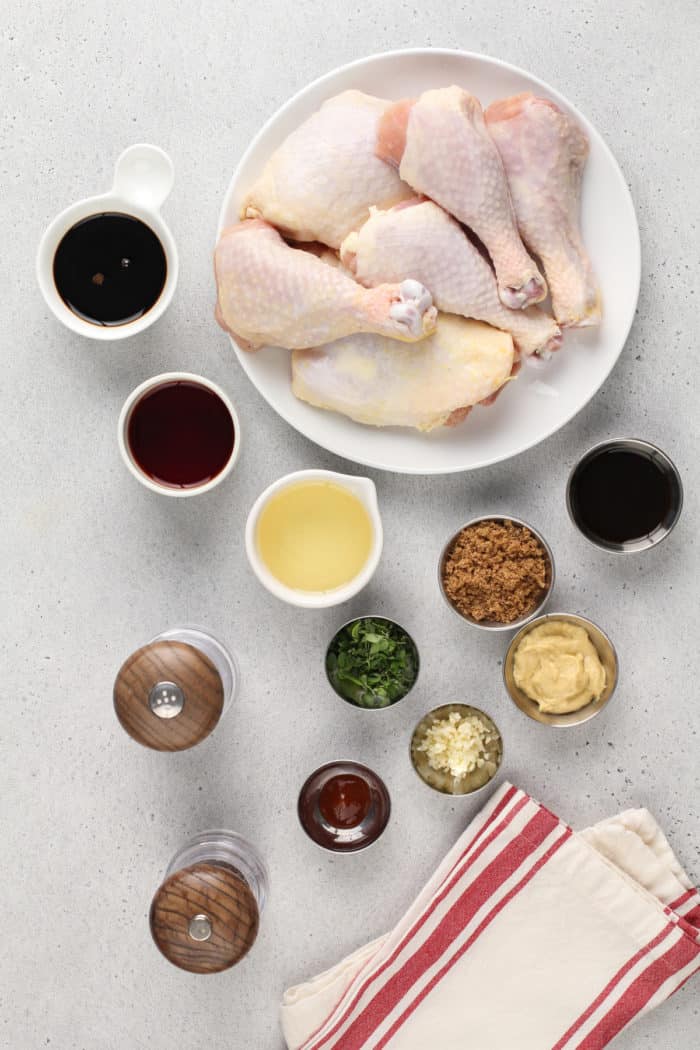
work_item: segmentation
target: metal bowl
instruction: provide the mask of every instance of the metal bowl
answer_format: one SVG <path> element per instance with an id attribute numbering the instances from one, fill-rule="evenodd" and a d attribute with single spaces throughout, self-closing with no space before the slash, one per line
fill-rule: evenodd
<path id="1" fill-rule="evenodd" d="M 629 438 L 610 440 L 598 443 L 586 451 L 579 459 L 570 473 L 566 488 L 566 504 L 569 517 L 578 530 L 592 545 L 609 552 L 623 554 L 634 553 L 652 548 L 665 539 L 671 532 L 679 519 L 683 504 L 683 487 L 679 472 L 672 460 L 660 449 L 645 440 Z M 668 479 L 672 495 L 672 505 L 666 519 L 651 533 L 637 539 L 625 542 L 607 541 L 589 531 L 577 517 L 572 496 L 572 487 L 580 470 L 604 451 L 625 450 L 642 454 L 652 461 Z"/>
<path id="2" fill-rule="evenodd" d="M 382 615 L 364 614 L 352 618 L 341 625 L 334 633 L 327 647 L 324 662 L 327 680 L 335 693 L 349 706 L 361 711 L 386 711 L 397 707 L 414 689 L 420 673 L 420 658 L 418 649 L 412 636 L 396 619 Z M 393 624 L 401 630 L 409 640 L 413 649 L 416 671 L 412 684 L 403 696 L 393 702 L 383 707 L 366 707 L 353 701 L 339 691 L 332 680 L 328 670 L 328 654 L 338 634 L 352 624 L 365 619 L 381 620 Z"/>
<path id="3" fill-rule="evenodd" d="M 502 734 L 493 719 L 485 712 L 471 705 L 460 703 L 449 703 L 438 707 L 426 713 L 416 725 L 412 734 L 409 749 L 409 755 L 413 769 L 422 782 L 433 791 L 450 798 L 472 797 L 482 791 L 492 783 L 502 767 L 504 750 Z M 500 741 L 500 750 L 495 771 L 481 784 L 469 790 L 450 790 L 447 786 L 442 788 L 430 782 L 426 777 L 427 775 L 448 777 L 448 774 L 441 774 L 430 767 L 425 752 L 416 752 L 415 745 L 418 736 L 426 725 L 443 719 L 455 710 L 463 716 L 469 714 L 476 714 L 492 725 L 497 733 Z M 454 781 L 459 782 L 459 778 L 450 778 Z"/>
<path id="4" fill-rule="evenodd" d="M 450 538 L 442 549 L 438 564 L 438 582 L 441 595 L 448 606 L 460 620 L 480 629 L 491 631 L 509 631 L 520 628 L 542 612 L 551 595 L 555 580 L 555 565 L 552 550 L 540 532 L 527 522 L 511 515 L 485 515 L 471 520 L 460 527 Z M 479 524 L 491 522 L 510 522 L 527 528 L 539 541 L 545 552 L 548 566 L 545 591 L 539 603 L 527 613 L 516 620 L 506 623 L 491 621 L 477 621 L 460 613 L 456 608 L 445 591 L 443 580 L 444 565 L 451 549 L 458 537 L 466 528 Z"/>
<path id="5" fill-rule="evenodd" d="M 518 708 L 530 718 L 544 725 L 556 727 L 568 727 L 585 723 L 596 715 L 607 705 L 615 690 L 619 675 L 619 666 L 616 650 L 610 639 L 595 623 L 579 615 L 563 613 L 553 613 L 541 616 L 524 626 L 511 641 L 507 651 L 503 666 L 504 683 L 511 698 Z M 584 628 L 593 644 L 606 671 L 606 686 L 600 697 L 576 711 L 565 714 L 554 714 L 541 711 L 538 704 L 534 701 L 516 685 L 513 675 L 513 665 L 515 652 L 521 640 L 538 625 L 551 621 L 564 621 Z"/>
<path id="6" fill-rule="evenodd" d="M 303 784 L 298 796 L 297 813 L 301 826 L 309 838 L 322 849 L 335 854 L 357 853 L 368 848 L 376 843 L 385 830 L 391 816 L 391 802 L 389 793 L 381 777 L 365 765 L 351 760 L 335 760 L 324 764 L 314 771 Z M 364 779 L 370 790 L 371 802 L 370 809 L 359 823 L 349 828 L 337 828 L 325 819 L 319 808 L 319 797 L 324 784 L 332 777 L 344 774 L 356 775 Z"/>

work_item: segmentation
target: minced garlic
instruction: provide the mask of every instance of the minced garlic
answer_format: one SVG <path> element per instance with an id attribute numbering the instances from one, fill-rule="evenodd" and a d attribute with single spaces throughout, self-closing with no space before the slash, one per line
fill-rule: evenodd
<path id="1" fill-rule="evenodd" d="M 462 715 L 456 711 L 452 711 L 447 717 L 433 723 L 425 729 L 423 739 L 416 746 L 417 751 L 425 752 L 430 766 L 436 771 L 448 773 L 455 778 L 460 778 L 483 767 L 488 757 L 489 745 L 496 741 L 498 736 L 475 714 Z"/>

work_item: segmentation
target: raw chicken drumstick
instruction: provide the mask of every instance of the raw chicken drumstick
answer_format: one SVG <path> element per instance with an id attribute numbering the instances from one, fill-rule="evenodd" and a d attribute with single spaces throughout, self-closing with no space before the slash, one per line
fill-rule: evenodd
<path id="1" fill-rule="evenodd" d="M 359 231 L 348 236 L 341 247 L 341 258 L 360 283 L 371 287 L 389 281 L 399 281 L 410 275 L 430 288 L 434 303 L 439 310 L 480 320 L 511 334 L 518 351 L 524 356 L 558 349 L 561 344 L 561 331 L 554 319 L 537 307 L 520 310 L 508 310 L 500 301 L 494 276 L 490 266 L 453 218 L 433 202 L 417 198 L 386 211 L 372 209 L 370 218 Z"/>
<path id="2" fill-rule="evenodd" d="M 293 392 L 298 398 L 318 407 L 336 411 L 362 423 L 378 426 L 409 426 L 424 430 L 460 422 L 475 403 L 491 399 L 510 377 L 514 359 L 513 345 L 510 336 L 481 323 L 454 316 L 440 316 L 437 331 L 417 346 L 406 346 L 384 337 L 369 335 L 350 336 L 317 349 L 297 350 L 292 354 Z"/>
<path id="3" fill-rule="evenodd" d="M 508 308 L 524 308 L 545 298 L 547 289 L 544 280 L 523 244 L 518 231 L 502 160 L 487 130 L 479 101 L 460 87 L 425 91 L 417 100 L 404 100 L 395 104 L 385 112 L 379 123 L 377 156 L 397 165 L 401 178 L 419 192 L 431 198 L 472 230 L 484 244 L 494 265 L 501 300 Z"/>
<path id="4" fill-rule="evenodd" d="M 261 217 L 278 227 L 288 238 L 300 241 L 320 241 L 336 249 L 347 234 L 358 227 L 367 218 L 370 205 L 388 207 L 413 193 L 402 181 L 394 168 L 382 161 L 374 154 L 379 120 L 391 103 L 355 90 L 349 90 L 326 101 L 322 107 L 289 136 L 273 154 L 244 201 L 240 218 Z"/>
<path id="5" fill-rule="evenodd" d="M 331 267 L 311 253 L 289 247 L 274 228 L 262 220 L 247 220 L 223 232 L 215 250 L 215 270 L 217 285 L 217 320 L 246 350 L 268 345 L 296 348 L 317 346 L 356 332 L 370 332 L 409 342 L 420 340 L 435 329 L 437 313 L 428 290 L 412 279 L 367 290 L 338 269 Z"/>
<path id="6" fill-rule="evenodd" d="M 577 124 L 550 101 L 525 93 L 491 104 L 485 115 L 488 129 L 500 152 L 506 171 L 520 231 L 526 243 L 541 259 L 550 289 L 554 315 L 561 326 L 587 326 L 599 324 L 601 317 L 600 299 L 596 281 L 581 238 L 579 220 L 582 175 L 589 149 L 586 137 Z"/>

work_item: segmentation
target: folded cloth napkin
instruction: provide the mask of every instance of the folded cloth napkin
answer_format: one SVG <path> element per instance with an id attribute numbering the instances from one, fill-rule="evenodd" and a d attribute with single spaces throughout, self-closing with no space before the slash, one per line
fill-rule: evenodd
<path id="1" fill-rule="evenodd" d="M 451 1050 L 594 1050 L 605 1047 L 629 1023 L 673 994 L 700 966 L 700 899 L 649 811 L 632 809 L 577 834 L 523 791 L 505 783 L 471 823 L 394 930 L 351 955 L 334 968 L 285 993 L 280 1015 L 289 1050 L 425 1050 L 429 1047 Z"/>

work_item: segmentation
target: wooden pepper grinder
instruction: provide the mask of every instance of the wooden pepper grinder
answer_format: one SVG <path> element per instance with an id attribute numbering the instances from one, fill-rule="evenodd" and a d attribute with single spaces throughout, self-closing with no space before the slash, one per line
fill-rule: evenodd
<path id="1" fill-rule="evenodd" d="M 166 872 L 164 880 L 154 896 L 150 911 L 150 929 L 157 947 L 170 962 L 182 969 L 199 974 L 220 972 L 238 963 L 252 947 L 257 935 L 260 917 L 268 892 L 268 880 L 265 866 L 255 848 L 241 836 L 229 831 L 215 830 L 197 835 L 175 855 Z"/>
<path id="2" fill-rule="evenodd" d="M 238 684 L 238 669 L 233 657 L 220 642 L 201 628 L 182 627 L 169 630 L 157 636 L 128 657 L 118 672 L 114 687 L 114 708 L 121 725 L 131 737 L 144 746 L 161 751 L 179 751 L 193 747 L 211 733 L 234 698 Z"/>

